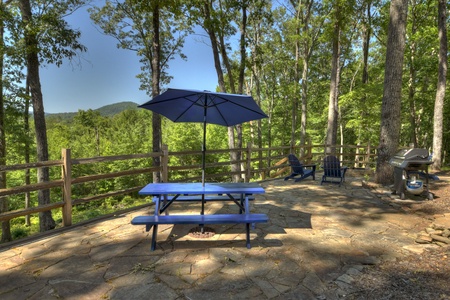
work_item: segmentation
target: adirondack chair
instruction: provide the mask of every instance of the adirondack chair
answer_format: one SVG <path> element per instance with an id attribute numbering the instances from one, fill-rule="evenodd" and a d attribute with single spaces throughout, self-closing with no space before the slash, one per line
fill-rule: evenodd
<path id="1" fill-rule="evenodd" d="M 321 186 L 323 182 L 339 183 L 339 187 L 345 179 L 345 175 L 347 168 L 348 167 L 341 167 L 341 165 L 339 159 L 335 156 L 325 156 L 322 168 L 324 169 L 324 174 L 322 177 L 321 184 Z M 338 180 L 333 180 L 336 179 Z"/>
<path id="2" fill-rule="evenodd" d="M 291 167 L 292 171 L 291 175 L 287 176 L 284 180 L 293 179 L 297 182 L 302 180 L 310 176 L 312 176 L 313 180 L 315 180 L 315 176 L 316 166 L 315 164 L 311 164 L 307 165 L 302 164 L 294 154 L 289 154 L 288 156 L 289 164 Z M 301 176 L 297 178 L 294 178 L 298 176 Z"/>

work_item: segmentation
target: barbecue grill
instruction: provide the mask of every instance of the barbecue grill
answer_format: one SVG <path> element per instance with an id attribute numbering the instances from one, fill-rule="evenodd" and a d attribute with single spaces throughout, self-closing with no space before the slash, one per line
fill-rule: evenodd
<path id="1" fill-rule="evenodd" d="M 425 177 L 426 181 L 424 185 L 427 199 L 432 200 L 434 195 L 428 191 L 429 182 L 428 167 L 432 162 L 427 149 L 417 148 L 410 148 L 408 149 L 403 149 L 396 153 L 388 162 L 394 167 L 394 190 L 395 194 L 399 195 L 401 199 L 405 199 L 405 188 L 407 183 L 415 182 L 421 173 L 425 171 Z"/>

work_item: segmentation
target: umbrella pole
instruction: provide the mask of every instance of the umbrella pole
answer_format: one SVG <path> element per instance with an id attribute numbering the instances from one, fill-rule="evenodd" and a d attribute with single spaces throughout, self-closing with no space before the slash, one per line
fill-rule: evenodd
<path id="1" fill-rule="evenodd" d="M 207 105 L 206 100 L 205 98 L 204 113 L 203 132 L 203 136 L 202 155 L 202 182 L 203 188 L 205 185 L 205 175 L 206 161 L 205 163 L 206 155 L 206 125 Z M 204 212 L 204 206 L 205 202 L 204 198 L 204 194 L 202 194 L 202 206 L 201 213 L 203 216 Z M 203 226 L 201 226 L 202 230 L 203 233 Z"/>
<path id="2" fill-rule="evenodd" d="M 206 119 L 207 111 L 206 98 L 205 96 L 204 112 L 203 133 L 202 157 L 202 185 L 204 188 L 205 184 L 205 172 L 206 164 L 205 160 L 206 156 Z M 202 200 L 201 215 L 204 215 L 205 195 L 203 192 L 202 196 Z M 204 224 L 200 224 L 201 232 L 203 235 L 204 231 Z"/>
<path id="3" fill-rule="evenodd" d="M 205 172 L 206 164 L 205 160 L 206 156 L 206 121 L 207 107 L 205 104 L 204 109 L 204 113 L 203 132 L 203 136 L 202 155 L 202 182 L 203 188 L 205 185 Z"/>

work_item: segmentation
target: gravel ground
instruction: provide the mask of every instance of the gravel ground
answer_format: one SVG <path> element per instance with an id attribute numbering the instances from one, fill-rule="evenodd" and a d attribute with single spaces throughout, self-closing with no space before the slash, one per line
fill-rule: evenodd
<path id="1" fill-rule="evenodd" d="M 354 281 L 355 292 L 345 297 L 347 299 L 417 299 L 425 300 L 450 299 L 450 245 L 444 246 L 427 247 L 422 254 L 412 254 L 398 261 L 392 262 L 387 262 L 377 265 L 365 270 L 361 276 Z M 434 200 L 430 201 L 426 201 L 402 207 L 407 213 L 416 213 L 421 214 L 430 219 L 430 224 L 432 223 L 433 215 L 441 215 L 446 213 L 450 213 L 450 186 L 448 182 L 438 181 L 433 181 L 430 185 L 430 190 L 434 195 Z M 436 174 L 439 176 L 450 176 L 450 172 Z"/>

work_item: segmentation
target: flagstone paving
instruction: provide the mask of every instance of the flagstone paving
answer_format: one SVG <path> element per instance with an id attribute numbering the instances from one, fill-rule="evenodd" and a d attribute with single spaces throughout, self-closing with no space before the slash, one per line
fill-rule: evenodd
<path id="1" fill-rule="evenodd" d="M 277 180 L 261 182 L 267 193 L 255 197 L 251 211 L 270 215 L 268 224 L 258 224 L 251 232 L 251 249 L 245 248 L 245 230 L 243 224 L 231 225 L 213 225 L 216 235 L 207 239 L 197 239 L 188 235 L 192 225 L 160 226 L 156 251 L 150 252 L 151 233 L 146 233 L 143 227 L 130 225 L 132 217 L 152 213 L 150 207 L 111 218 L 74 227 L 49 236 L 17 244 L 8 248 L 0 248 L 0 299 L 33 299 L 267 299 L 339 299 L 351 292 L 353 280 L 368 266 L 388 260 L 394 261 L 411 252 L 419 252 L 428 246 L 415 244 L 416 234 L 431 222 L 426 215 L 409 214 L 399 209 L 389 192 L 382 190 L 373 191 L 362 187 L 362 178 L 348 177 L 344 185 L 325 184 L 321 186 L 319 180 L 306 179 L 300 182 Z M 207 203 L 207 213 L 238 212 L 233 203 Z M 184 210 L 199 211 L 199 204 L 174 204 L 170 213 Z"/>

